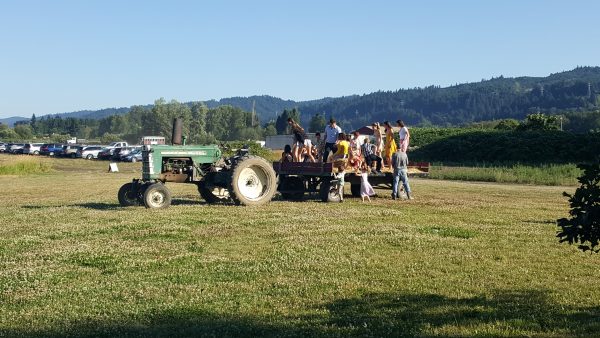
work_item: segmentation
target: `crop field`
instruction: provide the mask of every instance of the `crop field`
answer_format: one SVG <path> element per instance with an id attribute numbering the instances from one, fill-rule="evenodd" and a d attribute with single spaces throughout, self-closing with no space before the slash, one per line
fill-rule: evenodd
<path id="1" fill-rule="evenodd" d="M 164 210 L 119 207 L 116 194 L 121 185 L 140 175 L 140 164 L 119 164 L 120 173 L 107 173 L 108 162 L 39 158 L 40 164 L 25 167 L 43 168 L 25 176 L 8 170 L 0 179 L 0 336 L 75 336 L 106 337 L 203 336 L 228 337 L 269 336 L 340 337 L 353 336 L 484 337 L 527 336 L 560 337 L 600 335 L 600 257 L 557 242 L 555 220 L 568 214 L 568 200 L 561 194 L 576 188 L 414 179 L 411 183 L 416 200 L 392 201 L 387 190 L 380 190 L 370 204 L 348 196 L 344 203 L 328 204 L 315 201 L 287 202 L 276 199 L 264 207 L 242 207 L 204 204 L 193 185 L 167 184 L 173 193 L 173 206 Z M 12 166 L 21 156 L 0 155 L 0 166 Z"/>

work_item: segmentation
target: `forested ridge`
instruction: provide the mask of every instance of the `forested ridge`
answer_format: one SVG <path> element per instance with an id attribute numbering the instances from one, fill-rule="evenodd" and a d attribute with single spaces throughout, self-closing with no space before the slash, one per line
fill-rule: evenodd
<path id="1" fill-rule="evenodd" d="M 158 100 L 159 104 L 166 105 L 170 115 L 190 115 L 190 123 L 197 123 L 189 112 L 200 105 L 210 113 L 202 116 L 212 116 L 214 121 L 202 120 L 206 135 L 198 135 L 197 139 L 224 139 L 257 138 L 283 131 L 274 125 L 285 110 L 291 112 L 294 108 L 294 114 L 304 126 L 314 125 L 317 113 L 320 125 L 328 117 L 335 117 L 344 130 L 352 130 L 376 121 L 403 119 L 409 126 L 464 126 L 483 121 L 497 121 L 509 119 L 522 120 L 529 114 L 540 112 L 549 115 L 561 115 L 565 130 L 581 133 L 600 130 L 600 67 L 579 67 L 574 70 L 552 74 L 546 77 L 523 77 L 511 78 L 499 77 L 474 83 L 459 84 L 443 88 L 437 86 L 389 91 L 380 91 L 368 94 L 297 102 L 269 96 L 234 97 L 217 100 L 181 103 Z M 97 138 L 107 134 L 130 138 L 159 130 L 148 126 L 148 121 L 157 120 L 163 109 L 155 109 L 155 105 L 145 105 L 126 108 L 109 108 L 96 111 L 83 111 L 38 117 L 21 123 L 31 125 L 33 135 L 67 134 L 85 138 Z M 237 125 L 241 130 L 224 133 L 215 121 L 222 121 L 229 128 Z M 245 115 L 245 125 L 227 120 L 232 114 L 236 116 Z M 226 113 L 225 117 L 215 117 L 219 112 Z M 140 115 L 146 123 L 145 128 L 140 119 Z M 182 111 L 173 111 L 174 107 Z"/>

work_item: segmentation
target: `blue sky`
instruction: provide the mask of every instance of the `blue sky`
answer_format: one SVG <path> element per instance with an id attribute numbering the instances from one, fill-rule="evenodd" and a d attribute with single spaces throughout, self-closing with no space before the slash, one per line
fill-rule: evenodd
<path id="1" fill-rule="evenodd" d="M 600 65 L 600 28 L 597 17 L 600 12 L 600 1 L 505 0 L 401 1 L 315 1 L 311 0 L 295 1 L 126 1 L 98 0 L 60 1 L 0 0 L 0 117 L 36 115 L 152 103 L 157 98 L 182 101 L 205 100 L 234 96 L 271 95 L 286 99 L 305 100 L 432 85 L 445 86 L 500 76 L 544 76 L 583 65 Z"/>

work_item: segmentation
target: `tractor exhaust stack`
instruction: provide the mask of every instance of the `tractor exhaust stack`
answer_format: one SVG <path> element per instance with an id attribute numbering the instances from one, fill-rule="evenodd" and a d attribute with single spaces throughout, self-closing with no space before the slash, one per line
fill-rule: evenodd
<path id="1" fill-rule="evenodd" d="M 183 119 L 181 118 L 175 118 L 173 122 L 172 139 L 172 145 L 181 145 L 182 143 L 182 135 Z"/>

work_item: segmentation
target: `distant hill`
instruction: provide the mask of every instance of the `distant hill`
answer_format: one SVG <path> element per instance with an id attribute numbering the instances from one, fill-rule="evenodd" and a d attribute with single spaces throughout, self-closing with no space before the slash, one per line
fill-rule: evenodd
<path id="1" fill-rule="evenodd" d="M 433 86 L 424 88 L 404 89 L 393 91 L 381 91 L 359 96 L 337 98 L 324 103 L 298 105 L 304 119 L 321 112 L 332 115 L 344 125 L 345 129 L 351 129 L 374 121 L 395 120 L 400 118 L 412 125 L 456 125 L 479 121 L 509 118 L 522 119 L 530 113 L 539 111 L 552 114 L 576 110 L 593 110 L 599 108 L 600 76 L 600 67 L 579 67 L 570 71 L 552 74 L 547 77 L 528 77 L 508 78 L 500 77 L 475 83 L 459 84 L 444 88 Z"/>
<path id="2" fill-rule="evenodd" d="M 13 127 L 15 122 L 26 120 L 27 120 L 31 119 L 27 117 L 11 117 L 7 118 L 2 118 L 0 119 L 0 123 L 8 125 L 9 127 Z"/>
<path id="3" fill-rule="evenodd" d="M 376 121 L 403 119 L 410 125 L 434 125 L 438 126 L 457 125 L 473 122 L 507 118 L 522 119 L 529 113 L 539 111 L 554 114 L 569 111 L 598 109 L 600 105 L 600 67 L 579 67 L 569 71 L 555 73 L 545 77 L 526 77 L 506 78 L 502 76 L 478 82 L 459 84 L 448 87 L 431 86 L 423 88 L 401 89 L 394 91 L 380 91 L 363 95 L 356 95 L 307 101 L 286 100 L 266 95 L 246 97 L 235 97 L 204 101 L 211 108 L 222 105 L 231 105 L 250 112 L 254 108 L 259 118 L 263 123 L 273 119 L 285 109 L 299 108 L 302 123 L 306 124 L 314 114 L 320 113 L 335 117 L 345 129 L 352 129 Z M 109 108 L 95 111 L 89 110 L 51 115 L 47 117 L 53 116 L 95 119 L 100 119 L 108 116 L 127 113 L 130 108 Z M 6 120 L 16 121 L 29 118 L 14 117 Z"/>

